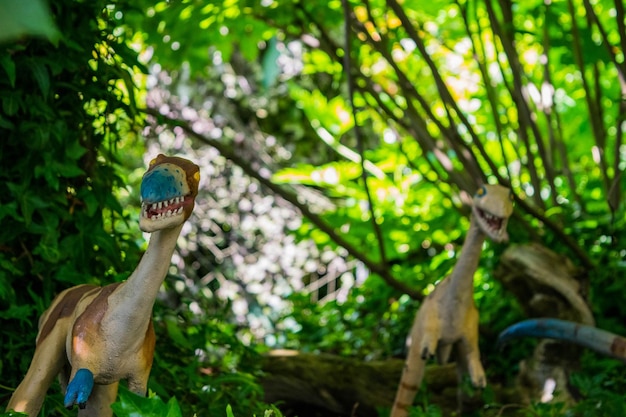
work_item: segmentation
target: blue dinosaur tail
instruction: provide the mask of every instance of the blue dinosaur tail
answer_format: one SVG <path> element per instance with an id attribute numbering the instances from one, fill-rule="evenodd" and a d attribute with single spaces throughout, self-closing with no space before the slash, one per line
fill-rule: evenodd
<path id="1" fill-rule="evenodd" d="M 93 389 L 94 383 L 93 373 L 87 369 L 81 368 L 76 373 L 73 379 L 68 384 L 64 400 L 64 406 L 69 409 L 71 409 L 75 403 L 82 409 L 84 409 L 87 401 Z"/>
<path id="2" fill-rule="evenodd" d="M 499 336 L 497 342 L 498 346 L 502 346 L 514 339 L 524 337 L 549 338 L 570 342 L 590 349 L 600 353 L 617 359 L 626 363 L 626 339 L 618 335 L 590 326 L 568 321 L 556 319 L 545 318 L 543 319 L 531 319 L 520 322 L 506 328 Z"/>

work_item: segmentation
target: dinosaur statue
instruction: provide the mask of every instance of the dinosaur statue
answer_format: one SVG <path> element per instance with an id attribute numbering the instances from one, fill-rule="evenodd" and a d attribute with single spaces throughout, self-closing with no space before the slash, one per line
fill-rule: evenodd
<path id="1" fill-rule="evenodd" d="M 411 344 L 393 406 L 391 412 L 391 417 L 405 417 L 420 387 L 424 373 L 426 361 L 436 355 L 440 364 L 448 362 L 452 348 L 456 346 L 457 366 L 460 376 L 468 371 L 472 383 L 475 387 L 482 388 L 486 386 L 485 372 L 480 361 L 480 353 L 478 347 L 478 329 L 479 315 L 473 299 L 473 277 L 478 265 L 484 240 L 488 237 L 496 242 L 508 241 L 506 227 L 513 210 L 513 196 L 509 189 L 498 185 L 485 185 L 479 188 L 473 199 L 470 227 L 457 262 L 450 276 L 443 280 L 423 302 L 417 313 L 410 335 Z"/>
<path id="2" fill-rule="evenodd" d="M 151 317 L 153 305 L 159 289 L 166 276 L 172 255 L 184 223 L 192 213 L 198 191 L 199 167 L 186 159 L 160 155 L 152 161 L 142 180 L 141 187 L 142 206 L 139 225 L 141 230 L 152 233 L 147 250 L 136 268 L 125 282 L 99 287 L 85 284 L 70 288 L 60 293 L 41 317 L 34 356 L 25 377 L 11 397 L 7 408 L 33 416 L 38 414 L 49 386 L 57 374 L 65 392 L 64 405 L 68 408 L 79 405 L 78 416 L 107 417 L 112 415 L 110 404 L 115 401 L 120 379 L 126 379 L 131 392 L 145 396 L 155 348 L 155 335 Z"/>
<path id="3" fill-rule="evenodd" d="M 592 326 L 565 320 L 545 318 L 539 319 L 531 319 L 520 322 L 506 328 L 498 337 L 498 345 L 502 346 L 516 338 L 527 337 L 546 338 L 560 340 L 573 343 L 593 350 L 600 353 L 614 358 L 626 363 L 626 338 Z"/>

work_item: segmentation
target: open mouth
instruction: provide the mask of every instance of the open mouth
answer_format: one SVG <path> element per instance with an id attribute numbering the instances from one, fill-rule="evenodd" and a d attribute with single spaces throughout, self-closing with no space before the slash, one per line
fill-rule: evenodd
<path id="1" fill-rule="evenodd" d="M 509 239 L 505 231 L 506 223 L 505 218 L 494 215 L 484 210 L 477 208 L 476 212 L 477 214 L 483 229 L 494 241 L 504 241 Z"/>
<path id="2" fill-rule="evenodd" d="M 485 223 L 492 231 L 499 231 L 502 227 L 503 222 L 503 218 L 499 217 L 478 208 L 478 213 L 480 217 Z"/>
<path id="3" fill-rule="evenodd" d="M 142 203 L 142 217 L 151 220 L 158 220 L 183 214 L 184 210 L 186 196 L 180 196 L 171 199 L 150 204 Z"/>

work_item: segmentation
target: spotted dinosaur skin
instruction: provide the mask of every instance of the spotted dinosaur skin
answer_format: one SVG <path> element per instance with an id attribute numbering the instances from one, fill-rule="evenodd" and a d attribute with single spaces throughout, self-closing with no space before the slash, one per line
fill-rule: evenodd
<path id="1" fill-rule="evenodd" d="M 70 408 L 78 404 L 80 417 L 108 417 L 112 415 L 110 404 L 115 401 L 119 380 L 127 380 L 129 390 L 145 397 L 155 346 L 155 335 L 151 317 L 153 305 L 159 289 L 166 275 L 177 240 L 184 223 L 192 213 L 198 191 L 199 167 L 186 159 L 160 155 L 150 163 L 141 183 L 142 210 L 139 226 L 143 231 L 152 233 L 147 250 L 136 268 L 126 281 L 105 286 L 79 285 L 61 292 L 40 318 L 35 352 L 26 375 L 11 397 L 7 409 L 37 416 L 49 387 L 57 374 L 65 394 L 65 406 Z"/>
<path id="2" fill-rule="evenodd" d="M 483 242 L 487 236 L 495 242 L 503 242 L 508 240 L 506 229 L 508 219 L 513 211 L 513 198 L 509 189 L 498 185 L 485 185 L 479 188 L 473 199 L 470 227 L 459 258 L 450 276 L 443 280 L 423 302 L 418 311 L 410 335 L 411 344 L 391 412 L 391 417 L 406 417 L 421 384 L 427 360 L 436 356 L 439 363 L 446 363 L 450 356 L 452 348 L 456 346 L 456 359 L 460 376 L 469 373 L 472 384 L 480 389 L 486 386 L 486 376 L 480 360 L 478 344 L 478 331 L 479 315 L 473 299 L 473 277 L 479 263 Z"/>

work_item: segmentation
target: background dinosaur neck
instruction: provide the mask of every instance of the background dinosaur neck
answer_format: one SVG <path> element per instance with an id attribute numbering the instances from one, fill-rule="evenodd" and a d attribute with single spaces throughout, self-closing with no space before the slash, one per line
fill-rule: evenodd
<path id="1" fill-rule="evenodd" d="M 470 221 L 470 227 L 461 250 L 461 253 L 449 278 L 451 281 L 451 296 L 460 300 L 471 300 L 473 296 L 473 278 L 479 262 L 485 237 L 485 236 L 480 230 L 473 216 Z"/>
<path id="2" fill-rule="evenodd" d="M 170 265 L 171 258 L 183 225 L 181 225 L 152 233 L 148 247 L 136 268 L 125 283 L 118 288 L 109 298 L 109 311 L 114 320 L 122 318 L 127 326 L 135 325 L 145 327 L 151 318 L 153 305 L 161 285 L 165 278 Z M 146 331 L 138 328 L 137 331 Z"/>

